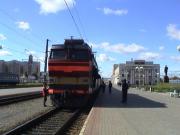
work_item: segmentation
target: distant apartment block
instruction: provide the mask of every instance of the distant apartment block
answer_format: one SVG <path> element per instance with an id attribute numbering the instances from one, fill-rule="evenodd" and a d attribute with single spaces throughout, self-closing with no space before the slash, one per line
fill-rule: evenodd
<path id="1" fill-rule="evenodd" d="M 125 79 L 132 85 L 150 85 L 157 84 L 158 81 L 159 83 L 160 77 L 160 66 L 159 64 L 155 64 L 151 61 L 139 60 L 132 60 L 130 61 L 126 61 L 126 63 L 116 64 L 114 64 L 113 68 L 112 81 L 114 84 L 118 84 L 119 83 L 124 79 Z"/>
<path id="2" fill-rule="evenodd" d="M 9 61 L 0 60 L 0 73 L 12 73 L 17 74 L 21 77 L 36 76 L 34 77 L 39 78 L 40 74 L 40 62 L 34 61 L 33 60 L 33 56 L 31 55 L 29 55 L 29 60 L 27 61 L 19 61 L 15 60 Z"/>

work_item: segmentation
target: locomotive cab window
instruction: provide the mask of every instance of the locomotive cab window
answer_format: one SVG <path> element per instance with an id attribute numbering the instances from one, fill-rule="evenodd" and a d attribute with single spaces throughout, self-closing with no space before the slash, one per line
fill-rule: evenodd
<path id="1" fill-rule="evenodd" d="M 61 60 L 66 59 L 66 51 L 64 50 L 52 50 L 50 55 L 50 59 L 63 59 Z"/>
<path id="2" fill-rule="evenodd" d="M 78 60 L 89 60 L 89 55 L 88 51 L 81 50 L 83 51 L 79 50 L 73 50 L 75 51 L 71 52 L 71 59 Z"/>

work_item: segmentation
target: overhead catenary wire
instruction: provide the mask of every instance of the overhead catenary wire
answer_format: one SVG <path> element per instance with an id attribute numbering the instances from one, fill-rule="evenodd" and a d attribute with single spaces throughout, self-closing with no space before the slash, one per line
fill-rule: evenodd
<path id="1" fill-rule="evenodd" d="M 19 37 L 24 39 L 25 40 L 30 41 L 28 42 L 33 43 L 33 47 L 35 43 L 36 44 L 38 43 L 28 37 L 21 33 L 15 29 L 2 22 L 0 22 L 0 25 L 4 27 L 18 35 Z M 11 22 L 17 22 L 17 18 L 16 20 L 15 17 L 11 16 L 10 14 L 5 11 L 1 9 L 0 8 L 0 13 L 1 13 L 7 17 L 11 20 L 13 21 Z M 30 55 L 24 52 L 26 51 L 20 51 L 13 48 L 13 49 L 9 47 L 3 46 L 4 49 L 10 50 L 16 53 L 18 53 L 22 55 L 23 54 L 25 56 Z M 44 62 L 41 58 L 33 54 L 33 55 L 37 60 L 38 62 L 38 60 L 42 62 Z M 7 41 L 10 42 L 14 44 L 15 41 L 17 44 L 23 44 L 21 43 L 20 42 L 13 39 L 13 42 L 10 40 Z M 40 41 L 42 41 L 37 38 L 38 36 L 36 34 L 32 33 L 30 33 L 32 36 Z M 36 50 L 35 52 L 41 53 L 45 53 L 45 52 L 35 49 Z M 26 50 L 28 49 L 23 49 Z"/>
<path id="2" fill-rule="evenodd" d="M 0 24 L 0 25 L 13 32 L 18 36 L 23 39 L 30 42 L 31 44 L 32 42 L 31 46 L 33 46 L 37 48 L 38 47 L 34 45 L 38 44 L 40 44 L 36 42 L 23 34 L 12 27 L 8 26 L 8 25 L 1 21 Z M 10 15 L 6 12 L 4 10 L 0 9 L 0 13 L 2 13 L 6 16 L 7 16 L 14 22 L 15 21 L 16 23 L 16 19 L 14 17 Z M 38 51 L 40 52 L 39 49 Z"/>
<path id="3" fill-rule="evenodd" d="M 42 62 L 43 62 L 45 61 L 41 59 L 37 56 L 31 53 L 31 51 L 27 49 L 24 50 L 27 52 L 28 52 L 30 53 L 26 55 L 32 54 L 30 55 L 32 55 L 38 60 Z"/>
<path id="4" fill-rule="evenodd" d="M 18 53 L 22 55 L 23 54 L 25 56 L 30 55 L 24 52 L 26 51 L 26 50 L 30 52 L 28 49 L 24 49 L 25 51 L 21 51 L 7 47 L 2 47 L 5 49 L 10 50 L 14 52 Z M 37 56 L 33 54 L 34 57 L 38 60 L 42 62 L 45 62 L 42 60 Z"/>
<path id="5" fill-rule="evenodd" d="M 89 41 L 87 37 L 87 35 L 85 31 L 84 26 L 82 22 L 78 11 L 73 1 L 73 6 L 75 9 L 75 11 L 77 15 L 79 22 L 82 28 L 82 30 L 86 40 L 87 40 L 88 43 Z"/>
<path id="6" fill-rule="evenodd" d="M 17 19 L 13 16 L 8 13 L 2 9 L 0 9 L 0 12 L 6 16 L 14 22 L 17 22 Z M 40 35 L 37 35 L 31 32 L 30 34 L 35 38 L 40 41 L 42 41 L 39 39 L 40 37 L 38 36 Z M 36 38 L 38 37 L 39 37 L 39 38 Z"/>
<path id="7" fill-rule="evenodd" d="M 80 38 L 84 38 L 83 37 L 78 26 L 74 17 L 69 7 L 67 2 L 65 1 L 67 0 L 64 0 L 66 6 L 72 19 L 77 30 L 80 36 Z"/>
<path id="8" fill-rule="evenodd" d="M 22 34 L 16 30 L 5 24 L 1 22 L 0 23 L 0 24 L 13 32 L 18 35 L 20 36 L 18 37 L 25 38 L 23 39 L 30 41 L 28 42 L 34 43 L 31 45 L 35 46 L 34 44 L 38 44 L 36 43 Z M 37 47 L 38 46 L 36 46 L 36 47 Z"/>

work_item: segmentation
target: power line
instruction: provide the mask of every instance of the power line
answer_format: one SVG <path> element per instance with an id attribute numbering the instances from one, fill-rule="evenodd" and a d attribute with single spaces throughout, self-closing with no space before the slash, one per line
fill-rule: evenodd
<path id="1" fill-rule="evenodd" d="M 6 16 L 8 16 L 10 20 L 11 19 L 14 23 L 14 21 L 17 22 L 17 19 L 13 16 L 12 16 L 8 13 L 5 11 L 1 9 L 0 8 L 0 12 Z M 40 37 L 39 36 L 33 33 L 31 33 L 32 36 L 38 40 L 41 41 L 39 38 L 36 37 Z"/>
<path id="2" fill-rule="evenodd" d="M 36 58 L 38 59 L 36 60 L 40 60 L 41 62 L 45 62 L 37 56 L 31 53 L 31 51 L 27 49 L 24 50 L 27 52 L 28 52 Z M 28 54 L 27 53 L 27 55 L 28 55 Z"/>
<path id="3" fill-rule="evenodd" d="M 34 44 L 32 45 L 36 44 L 37 44 L 37 43 L 28 38 L 16 30 L 1 22 L 0 23 L 0 24 L 13 32 L 18 35 L 20 35 L 18 36 L 27 40 L 32 43 Z M 36 45 L 36 47 L 37 47 L 37 46 Z"/>
<path id="4" fill-rule="evenodd" d="M 28 38 L 16 30 L 9 26 L 1 22 L 0 23 L 1 25 L 7 28 L 20 36 L 20 37 L 25 39 L 33 43 L 36 43 L 34 41 Z M 16 21 L 14 22 L 18 21 L 12 16 L 8 13 L 1 9 L 0 8 L 0 12 L 4 14 L 4 15 L 9 17 L 9 20 L 10 18 L 13 22 Z M 14 52 L 16 52 L 20 54 L 29 55 L 23 51 L 21 51 L 7 47 L 5 47 L 5 49 L 12 50 Z M 37 35 L 32 33 L 30 34 L 34 35 L 32 36 L 38 39 L 40 41 L 37 37 Z M 44 61 L 42 60 L 38 57 L 34 55 L 33 56 L 35 57 L 42 62 Z M 45 52 L 39 51 L 37 52 L 43 53 Z M 12 42 L 10 40 L 7 41 Z M 26 50 L 28 49 L 23 49 Z M 29 49 L 28 51 L 30 52 Z M 16 42 L 17 44 L 17 41 Z"/>
<path id="5" fill-rule="evenodd" d="M 66 1 L 67 0 L 64 0 L 65 3 L 71 16 L 77 30 L 81 38 L 82 38 L 82 36 L 79 28 L 75 20 L 74 16 L 73 16 L 71 11 Z"/>
<path id="6" fill-rule="evenodd" d="M 74 2 L 73 1 L 73 6 L 75 9 L 75 11 L 78 17 L 78 19 L 82 28 L 83 32 L 84 35 L 86 40 L 88 41 L 86 42 L 89 42 L 85 31 L 84 26 L 82 22 L 78 11 L 75 5 L 74 6 Z"/>
<path id="7" fill-rule="evenodd" d="M 24 56 L 28 56 L 30 54 L 28 54 L 23 51 L 18 51 L 18 50 L 7 47 L 2 47 L 8 50 L 13 50 L 11 51 L 16 52 L 22 55 L 23 53 Z M 42 62 L 45 62 L 37 56 L 33 54 L 34 57 L 38 60 Z M 23 49 L 26 51 L 31 52 L 27 49 Z"/>
<path id="8" fill-rule="evenodd" d="M 13 31 L 15 34 L 20 35 L 18 36 L 32 43 L 34 44 L 32 45 L 37 44 L 38 44 L 38 43 L 31 39 L 26 36 L 20 32 L 13 28 L 2 22 L 0 22 L 0 24 L 4 27 L 5 27 L 11 31 Z M 14 22 L 15 21 L 16 23 L 17 20 L 15 18 L 5 11 L 1 9 L 0 8 L 0 12 L 4 14 L 4 15 L 9 17 L 9 19 L 10 19 Z M 34 36 L 33 37 L 39 40 L 40 41 L 42 41 L 37 38 L 37 35 L 35 35 L 32 33 L 30 34 Z"/>

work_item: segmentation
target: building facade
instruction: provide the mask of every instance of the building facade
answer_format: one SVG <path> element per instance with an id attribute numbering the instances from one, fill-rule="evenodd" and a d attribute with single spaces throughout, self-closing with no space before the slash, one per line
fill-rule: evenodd
<path id="1" fill-rule="evenodd" d="M 118 67 L 116 63 L 113 69 L 113 73 L 112 78 L 113 83 L 116 84 L 120 83 L 123 79 L 125 79 L 132 85 L 150 85 L 157 84 L 160 80 L 160 65 L 158 64 L 154 64 L 152 61 L 138 60 L 126 61 L 126 63 L 118 64 Z"/>
<path id="2" fill-rule="evenodd" d="M 33 62 L 33 58 L 31 54 L 28 61 L 19 61 L 15 60 L 9 61 L 0 60 L 0 73 L 12 73 L 17 74 L 21 77 L 27 78 L 31 76 L 35 76 L 36 79 L 40 77 L 40 62 L 34 61 Z"/>

